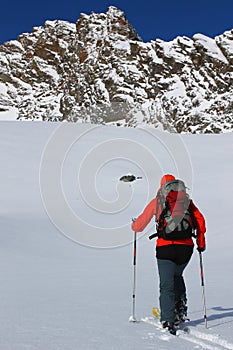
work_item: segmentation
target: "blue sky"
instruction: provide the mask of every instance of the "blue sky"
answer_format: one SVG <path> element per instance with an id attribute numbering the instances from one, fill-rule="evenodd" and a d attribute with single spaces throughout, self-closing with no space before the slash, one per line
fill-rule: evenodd
<path id="1" fill-rule="evenodd" d="M 227 30 L 233 29 L 233 0 L 223 0 L 219 1 L 207 0 L 145 0 L 141 1 L 125 0 L 114 0 L 110 1 L 104 0 L 43 0 L 36 1 L 26 0 L 12 0 L 2 2 L 0 8 L 0 44 L 13 39 L 17 39 L 18 35 L 24 32 L 31 32 L 33 27 L 43 25 L 46 19 L 53 20 L 57 19 L 66 20 L 73 23 L 77 21 L 81 12 L 88 14 L 92 11 L 97 12 L 106 12 L 109 6 L 113 5 L 124 11 L 128 20 L 136 30 L 139 35 L 145 42 L 159 38 L 167 41 L 171 40 L 179 35 L 184 35 L 191 38 L 195 33 L 201 33 L 211 37 L 221 34 Z"/>

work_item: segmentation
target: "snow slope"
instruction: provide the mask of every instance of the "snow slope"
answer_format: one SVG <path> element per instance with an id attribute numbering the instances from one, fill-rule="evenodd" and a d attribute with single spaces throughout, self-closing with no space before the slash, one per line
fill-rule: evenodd
<path id="1" fill-rule="evenodd" d="M 182 349 L 209 349 L 214 350 L 233 349 L 232 254 L 233 238 L 231 234 L 233 224 L 231 196 L 233 187 L 231 178 L 233 170 L 232 151 L 232 133 L 217 135 L 179 135 L 160 134 L 151 129 L 132 129 L 84 125 L 16 122 L 1 122 L 0 127 L 0 218 L 1 222 L 0 243 L 0 350 L 71 350 L 78 349 L 103 350 Z M 161 176 L 165 172 L 171 172 L 185 180 L 190 188 L 194 201 L 205 215 L 207 222 L 207 250 L 203 255 L 204 263 L 208 324 L 208 330 L 204 328 L 198 256 L 196 251 L 185 273 L 188 291 L 191 334 L 174 337 L 158 329 L 158 322 L 151 320 L 151 308 L 158 305 L 158 277 L 154 255 L 154 242 L 148 240 L 147 235 L 153 232 L 153 222 L 138 242 L 137 262 L 136 314 L 138 319 L 146 318 L 154 324 L 140 322 L 136 324 L 127 322 L 132 312 L 132 285 L 133 279 L 131 218 L 138 215 L 155 193 Z M 132 183 L 119 183 L 119 177 L 131 173 L 143 178 Z"/>

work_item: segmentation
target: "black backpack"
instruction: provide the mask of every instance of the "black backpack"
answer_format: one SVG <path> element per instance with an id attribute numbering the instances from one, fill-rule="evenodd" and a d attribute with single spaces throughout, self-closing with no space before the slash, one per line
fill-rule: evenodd
<path id="1" fill-rule="evenodd" d="M 180 240 L 194 236 L 194 232 L 196 227 L 194 217 L 190 209 L 189 210 L 190 199 L 186 191 L 186 187 L 183 181 L 179 180 L 173 180 L 166 182 L 164 186 L 160 189 L 157 195 L 156 219 L 157 223 L 157 233 L 150 236 L 149 238 L 151 239 L 155 237 L 161 237 L 166 240 Z M 158 218 L 158 213 L 159 205 L 161 209 L 161 213 Z"/>

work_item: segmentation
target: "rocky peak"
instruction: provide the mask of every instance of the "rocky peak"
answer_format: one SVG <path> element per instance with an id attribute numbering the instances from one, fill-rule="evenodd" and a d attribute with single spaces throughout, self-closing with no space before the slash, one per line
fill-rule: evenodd
<path id="1" fill-rule="evenodd" d="M 145 44 L 140 38 L 121 10 L 111 5 L 106 13 L 81 14 L 76 24 L 63 21 L 46 21 L 44 26 L 33 28 L 32 33 L 21 34 L 17 39 L 0 46 L 0 118 L 4 118 L 13 113 L 17 119 L 30 120 L 62 120 L 98 123 L 111 123 L 124 126 L 150 125 L 174 132 L 220 132 L 232 130 L 233 102 L 233 29 L 213 39 L 197 33 L 192 39 L 185 37 L 178 37 L 169 42 L 158 39 Z"/>
<path id="2" fill-rule="evenodd" d="M 89 16 L 85 14 L 81 14 L 76 24 L 77 35 L 77 39 L 82 42 L 90 44 L 94 41 L 101 41 L 105 39 L 116 41 L 119 40 L 140 40 L 140 39 L 133 27 L 129 24 L 125 16 L 124 12 L 113 6 L 110 6 L 106 14 L 97 14 L 93 12 Z"/>

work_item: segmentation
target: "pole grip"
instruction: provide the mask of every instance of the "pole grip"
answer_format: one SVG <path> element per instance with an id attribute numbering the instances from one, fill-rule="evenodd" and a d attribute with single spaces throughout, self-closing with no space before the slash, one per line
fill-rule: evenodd
<path id="1" fill-rule="evenodd" d="M 204 276 L 203 265 L 202 254 L 203 253 L 199 252 L 200 260 L 200 270 L 201 282 L 201 286 L 205 287 L 204 286 Z"/>

